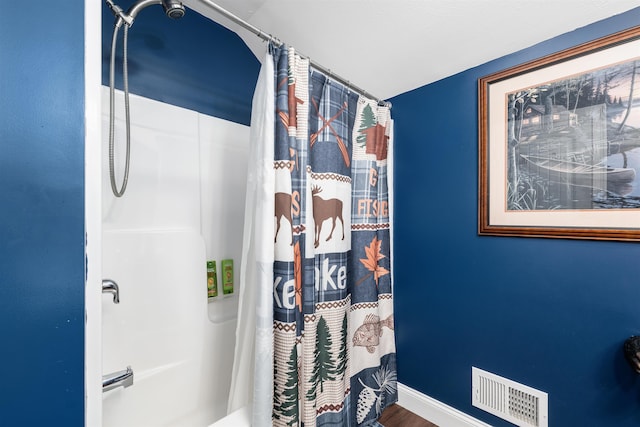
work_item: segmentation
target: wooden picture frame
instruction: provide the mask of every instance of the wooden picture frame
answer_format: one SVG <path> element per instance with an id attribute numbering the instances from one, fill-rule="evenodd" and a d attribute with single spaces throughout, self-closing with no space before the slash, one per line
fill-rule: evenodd
<path id="1" fill-rule="evenodd" d="M 479 79 L 479 213 L 478 233 L 482 235 L 640 241 L 640 26 L 615 34 L 488 75 Z"/>

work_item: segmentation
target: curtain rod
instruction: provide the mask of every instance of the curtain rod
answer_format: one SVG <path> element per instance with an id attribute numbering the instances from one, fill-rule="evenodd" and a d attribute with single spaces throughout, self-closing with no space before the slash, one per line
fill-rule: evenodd
<path id="1" fill-rule="evenodd" d="M 284 43 L 272 35 L 268 34 L 232 13 L 210 0 L 199 0 L 199 2 L 209 7 L 225 17 L 249 31 L 264 40 L 272 43 L 279 47 L 283 45 Z M 306 58 L 309 60 L 310 66 L 323 73 L 332 79 L 342 84 L 361 95 L 377 101 L 381 105 L 391 108 L 391 103 L 373 95 L 353 84 L 349 81 L 334 73 L 330 70 L 316 63 L 307 56 Z"/>

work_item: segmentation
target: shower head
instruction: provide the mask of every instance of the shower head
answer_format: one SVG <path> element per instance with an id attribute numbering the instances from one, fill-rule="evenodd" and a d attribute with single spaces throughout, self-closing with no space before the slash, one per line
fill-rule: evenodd
<path id="1" fill-rule="evenodd" d="M 156 4 L 162 4 L 165 14 L 172 19 L 177 19 L 183 17 L 185 13 L 185 9 L 182 3 L 177 0 L 139 0 L 131 6 L 127 12 L 128 17 L 131 22 L 127 22 L 130 26 L 140 11 L 148 6 Z"/>
<path id="2" fill-rule="evenodd" d="M 183 17 L 185 13 L 185 8 L 181 2 L 176 0 L 162 0 L 162 5 L 166 15 L 170 18 L 174 19 L 178 19 Z"/>

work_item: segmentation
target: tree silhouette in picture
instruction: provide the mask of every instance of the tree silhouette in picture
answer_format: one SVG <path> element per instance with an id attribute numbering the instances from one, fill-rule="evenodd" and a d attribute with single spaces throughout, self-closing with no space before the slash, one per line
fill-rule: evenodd
<path id="1" fill-rule="evenodd" d="M 629 92 L 629 101 L 626 109 L 625 114 L 618 128 L 618 134 L 623 130 L 633 105 L 633 97 L 635 85 L 636 73 L 637 65 L 637 61 L 633 61 L 633 64 L 631 72 L 631 78 Z"/>
<path id="2" fill-rule="evenodd" d="M 292 348 L 287 366 L 287 377 L 282 394 L 284 401 L 280 404 L 281 414 L 285 417 L 291 417 L 291 418 L 287 425 L 297 425 L 299 417 L 298 398 L 299 398 L 298 383 L 299 374 L 298 371 L 298 357 L 297 346 L 295 343 Z"/>
<path id="3" fill-rule="evenodd" d="M 376 125 L 377 124 L 377 120 L 371 106 L 367 104 L 362 111 L 360 128 L 359 129 L 359 134 L 356 140 L 361 147 L 365 146 L 367 139 L 367 135 L 364 131 Z"/>
<path id="4" fill-rule="evenodd" d="M 336 374 L 341 376 L 341 380 L 344 380 L 344 375 L 346 371 L 347 361 L 347 337 L 348 333 L 347 320 L 347 314 L 345 313 L 342 324 L 340 342 L 340 349 L 337 358 Z"/>
<path id="5" fill-rule="evenodd" d="M 326 381 L 335 380 L 336 370 L 336 366 L 331 354 L 332 341 L 328 325 L 324 318 L 321 316 L 318 322 L 316 336 L 315 360 L 311 380 L 312 386 L 307 393 L 307 400 L 316 400 L 318 383 L 320 386 L 320 392 L 323 393 L 323 383 Z"/>

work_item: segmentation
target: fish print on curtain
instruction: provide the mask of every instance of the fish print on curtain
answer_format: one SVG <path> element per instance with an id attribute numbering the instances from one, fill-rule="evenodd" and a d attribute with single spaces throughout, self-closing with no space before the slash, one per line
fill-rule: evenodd
<path id="1" fill-rule="evenodd" d="M 391 290 L 388 192 L 387 187 L 387 156 L 390 122 L 389 110 L 361 97 L 309 68 L 308 60 L 301 58 L 289 47 L 274 48 L 276 98 L 275 155 L 274 163 L 275 185 L 274 342 L 274 371 L 273 426 L 373 426 L 384 408 L 397 400 L 393 303 Z"/>

